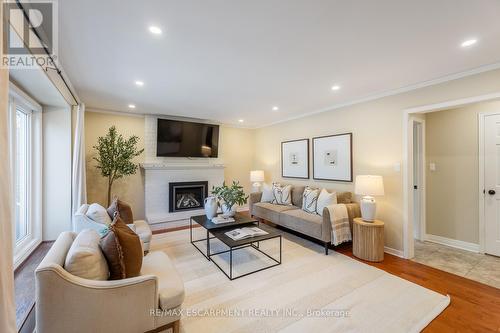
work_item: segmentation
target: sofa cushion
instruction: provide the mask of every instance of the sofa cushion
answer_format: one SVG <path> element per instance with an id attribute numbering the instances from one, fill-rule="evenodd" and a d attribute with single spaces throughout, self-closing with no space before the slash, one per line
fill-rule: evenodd
<path id="1" fill-rule="evenodd" d="M 288 210 L 281 213 L 280 218 L 280 225 L 317 239 L 322 239 L 322 227 L 323 219 L 320 215 L 308 213 L 300 209 L 295 209 L 293 210 Z"/>
<path id="2" fill-rule="evenodd" d="M 273 185 L 271 185 L 264 183 L 262 189 L 262 195 L 260 201 L 261 202 L 272 202 L 274 199 L 273 189 Z"/>
<path id="3" fill-rule="evenodd" d="M 292 187 L 291 185 L 281 185 L 276 183 L 274 184 L 273 185 L 273 191 L 274 199 L 272 202 L 273 204 L 284 205 L 292 205 L 292 201 L 291 197 Z"/>
<path id="4" fill-rule="evenodd" d="M 340 204 L 347 204 L 352 203 L 352 193 L 350 192 L 337 192 L 337 203 Z"/>
<path id="5" fill-rule="evenodd" d="M 292 204 L 297 207 L 302 209 L 302 205 L 303 193 L 305 189 L 305 187 L 303 186 L 293 186 L 292 191 Z"/>
<path id="6" fill-rule="evenodd" d="M 138 276 L 142 265 L 143 254 L 142 243 L 138 235 L 121 220 L 121 219 L 118 213 L 109 227 L 109 233 L 101 239 L 101 247 L 108 264 L 110 271 L 110 279 L 113 280 Z"/>
<path id="7" fill-rule="evenodd" d="M 302 205 L 301 209 L 309 213 L 316 213 L 317 203 L 317 201 L 320 191 L 319 189 L 308 187 L 306 187 L 303 193 Z"/>
<path id="8" fill-rule="evenodd" d="M 77 235 L 70 248 L 67 254 L 64 265 L 65 270 L 74 275 L 82 278 L 94 280 L 107 280 L 109 275 L 109 269 L 105 258 L 99 246 L 100 237 L 96 230 L 89 229 L 85 229 Z"/>
<path id="9" fill-rule="evenodd" d="M 337 204 L 337 196 L 335 191 L 331 193 L 324 189 L 322 189 L 318 197 L 317 202 L 317 206 L 316 213 L 320 215 L 321 216 L 323 216 L 323 211 L 325 207 L 332 205 Z"/>
<path id="10" fill-rule="evenodd" d="M 145 256 L 141 270 L 141 275 L 155 275 L 158 279 L 158 288 L 159 302 L 161 309 L 166 310 L 175 308 L 181 305 L 184 299 L 184 285 L 182 279 L 169 258 L 164 252 L 158 251 L 154 251 Z"/>
<path id="11" fill-rule="evenodd" d="M 85 215 L 93 221 L 107 226 L 107 225 L 111 224 L 112 220 L 108 214 L 107 209 L 100 205 L 101 204 L 94 203 L 90 205 L 89 205 Z"/>
<path id="12" fill-rule="evenodd" d="M 152 232 L 147 222 L 143 220 L 137 220 L 135 221 L 134 222 L 135 232 L 140 238 L 143 243 L 149 243 L 151 240 L 152 236 Z"/>
<path id="13" fill-rule="evenodd" d="M 125 202 L 120 200 L 116 197 L 108 208 L 107 211 L 112 220 L 115 216 L 115 213 L 118 212 L 120 216 L 120 217 L 125 224 L 131 224 L 134 222 L 132 209 L 130 205 Z"/>
<path id="14" fill-rule="evenodd" d="M 255 204 L 253 208 L 253 215 L 262 218 L 271 222 L 278 223 L 279 221 L 279 214 L 284 211 L 291 210 L 295 210 L 299 208 L 293 206 L 275 205 L 277 204 L 259 202 Z"/>

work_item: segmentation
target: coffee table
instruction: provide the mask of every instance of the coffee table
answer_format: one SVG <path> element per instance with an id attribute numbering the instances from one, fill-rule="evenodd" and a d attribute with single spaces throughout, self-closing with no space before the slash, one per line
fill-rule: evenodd
<path id="1" fill-rule="evenodd" d="M 237 227 L 228 227 L 216 230 L 212 232 L 213 236 L 230 248 L 227 250 L 209 254 L 209 258 L 229 252 L 230 257 L 229 264 L 229 274 L 213 260 L 210 260 L 231 280 L 239 278 L 267 269 L 280 265 L 282 260 L 282 233 L 275 229 L 260 223 L 258 228 L 267 232 L 269 234 L 256 236 L 240 240 L 234 240 L 226 235 L 225 233 L 236 228 Z M 237 276 L 233 276 L 233 252 L 247 247 L 251 247 L 272 260 L 273 264 L 257 269 L 251 271 Z M 270 240 L 272 239 L 279 239 L 279 261 L 260 249 L 259 242 Z"/>
<path id="2" fill-rule="evenodd" d="M 239 227 L 247 225 L 258 225 L 260 224 L 258 220 L 238 213 L 234 216 L 235 222 L 216 224 L 214 223 L 204 215 L 192 216 L 190 219 L 190 241 L 192 245 L 210 261 L 210 240 L 216 237 L 210 237 L 210 233 L 216 230 L 225 228 L 230 227 Z M 206 238 L 198 239 L 193 241 L 193 222 L 198 224 L 203 227 L 206 231 Z M 206 242 L 206 254 L 195 244 L 199 242 Z"/>

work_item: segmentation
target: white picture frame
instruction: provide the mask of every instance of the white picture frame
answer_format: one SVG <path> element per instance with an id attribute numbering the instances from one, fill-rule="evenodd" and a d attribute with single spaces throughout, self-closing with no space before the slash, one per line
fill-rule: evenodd
<path id="1" fill-rule="evenodd" d="M 313 153 L 313 180 L 322 180 L 348 182 L 353 182 L 352 145 L 352 133 L 343 133 L 345 134 L 330 135 L 328 136 L 316 137 L 312 139 Z"/>
<path id="2" fill-rule="evenodd" d="M 310 170 L 309 169 L 309 139 L 301 139 L 297 140 L 286 141 L 281 143 L 281 155 L 282 177 L 286 178 L 309 179 Z"/>

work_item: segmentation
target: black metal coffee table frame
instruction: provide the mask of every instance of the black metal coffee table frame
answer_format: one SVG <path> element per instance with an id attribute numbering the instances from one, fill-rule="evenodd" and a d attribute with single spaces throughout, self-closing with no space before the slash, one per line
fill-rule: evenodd
<path id="1" fill-rule="evenodd" d="M 241 216 L 237 216 L 237 221 L 226 224 L 215 225 L 203 216 L 190 217 L 190 242 L 203 256 L 214 263 L 219 270 L 231 280 L 233 280 L 274 267 L 281 264 L 282 260 L 282 235 L 274 229 L 267 226 L 261 226 L 258 220 L 251 219 Z M 275 263 L 265 267 L 237 276 L 233 276 L 233 252 L 239 250 L 249 247 L 255 249 L 273 261 Z M 262 229 L 268 232 L 269 234 L 245 239 L 236 242 L 224 234 L 226 232 L 233 229 L 237 226 L 253 225 L 256 224 Z M 260 249 L 260 242 L 270 240 L 279 238 L 279 261 Z M 229 268 L 229 274 L 218 264 L 210 258 L 225 253 L 229 253 L 230 257 Z M 192 235 L 193 221 L 199 224 L 206 229 L 206 238 L 194 240 Z M 210 239 L 218 239 L 230 249 L 210 254 Z M 206 242 L 207 246 L 206 253 L 199 248 L 196 244 L 198 242 Z M 210 235 L 211 232 L 216 235 L 212 237 Z"/>

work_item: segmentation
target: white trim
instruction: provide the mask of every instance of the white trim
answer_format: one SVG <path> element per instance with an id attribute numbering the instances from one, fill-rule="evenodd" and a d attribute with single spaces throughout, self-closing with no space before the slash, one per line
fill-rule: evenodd
<path id="1" fill-rule="evenodd" d="M 175 163 L 176 162 L 168 164 L 164 163 L 140 163 L 140 168 L 146 170 L 177 170 L 208 169 L 224 169 L 225 166 L 221 164 L 187 164 Z"/>
<path id="2" fill-rule="evenodd" d="M 500 91 L 488 94 L 465 98 L 405 109 L 403 111 L 403 245 L 405 258 L 412 258 L 414 254 L 413 223 L 413 197 L 410 193 L 414 192 L 409 188 L 410 178 L 412 175 L 413 163 L 412 148 L 410 145 L 413 139 L 413 126 L 409 127 L 410 115 L 414 113 L 426 113 L 448 109 L 461 107 L 476 103 L 496 100 L 500 99 Z M 478 202 L 479 208 L 479 246 L 478 251 L 484 251 L 484 208 L 481 194 Z M 480 145 L 479 170 L 484 166 L 484 158 L 481 157 L 481 134 L 479 134 Z M 484 188 L 484 174 L 481 179 L 481 171 L 479 171 L 480 188 L 480 194 Z M 482 125 L 480 121 L 479 127 L 479 131 L 482 131 Z"/>
<path id="3" fill-rule="evenodd" d="M 448 238 L 436 235 L 428 234 L 425 235 L 425 240 L 431 242 L 451 247 L 468 251 L 478 253 L 480 252 L 480 248 L 479 244 L 462 241 Z"/>
<path id="4" fill-rule="evenodd" d="M 426 133 L 426 123 L 424 119 L 412 118 L 411 116 L 412 126 L 414 122 L 421 124 L 421 140 L 420 144 L 422 145 L 421 149 L 421 153 L 422 153 L 420 166 L 421 170 L 421 183 L 417 185 L 420 186 L 420 225 L 419 223 L 420 229 L 420 240 L 424 240 L 426 233 L 426 169 L 427 165 L 426 158 L 426 139 L 425 141 Z M 413 130 L 412 132 L 412 139 L 413 137 Z M 413 155 L 413 148 L 412 153 Z"/>
<path id="5" fill-rule="evenodd" d="M 485 218 L 485 194 L 484 192 L 486 188 L 485 179 L 485 138 L 484 133 L 485 117 L 487 116 L 500 114 L 500 111 L 492 111 L 488 112 L 480 112 L 478 115 L 479 131 L 478 129 L 479 141 L 479 168 L 478 166 L 479 174 L 479 185 L 478 189 L 479 203 L 479 253 L 485 253 L 485 237 L 486 233 Z"/>
<path id="6" fill-rule="evenodd" d="M 13 98 L 15 99 L 18 104 L 22 104 L 32 111 L 41 112 L 42 112 L 42 106 L 36 101 L 22 90 L 18 87 L 12 82 L 9 82 L 9 95 Z"/>
<path id="7" fill-rule="evenodd" d="M 398 250 L 390 247 L 384 246 L 384 252 L 401 258 L 404 258 L 404 254 L 402 250 Z"/>
<path id="8" fill-rule="evenodd" d="M 494 93 L 477 96 L 464 98 L 462 99 L 447 101 L 439 103 L 410 108 L 405 110 L 405 112 L 410 113 L 423 113 L 434 112 L 448 109 L 456 107 L 461 107 L 466 105 L 473 104 L 485 101 L 490 101 L 500 99 L 500 92 L 496 92 L 498 93 Z"/>
<path id="9" fill-rule="evenodd" d="M 281 120 L 252 128 L 257 129 L 267 127 L 286 122 L 299 119 L 313 115 L 342 108 L 375 100 L 423 88 L 439 84 L 482 73 L 498 69 L 500 68 L 500 62 L 478 67 L 470 70 L 457 73 L 430 80 L 407 86 L 374 94 L 347 102 L 333 105 L 329 107 L 306 113 L 296 116 L 285 118 Z M 415 114 L 415 111 L 410 112 Z"/>

